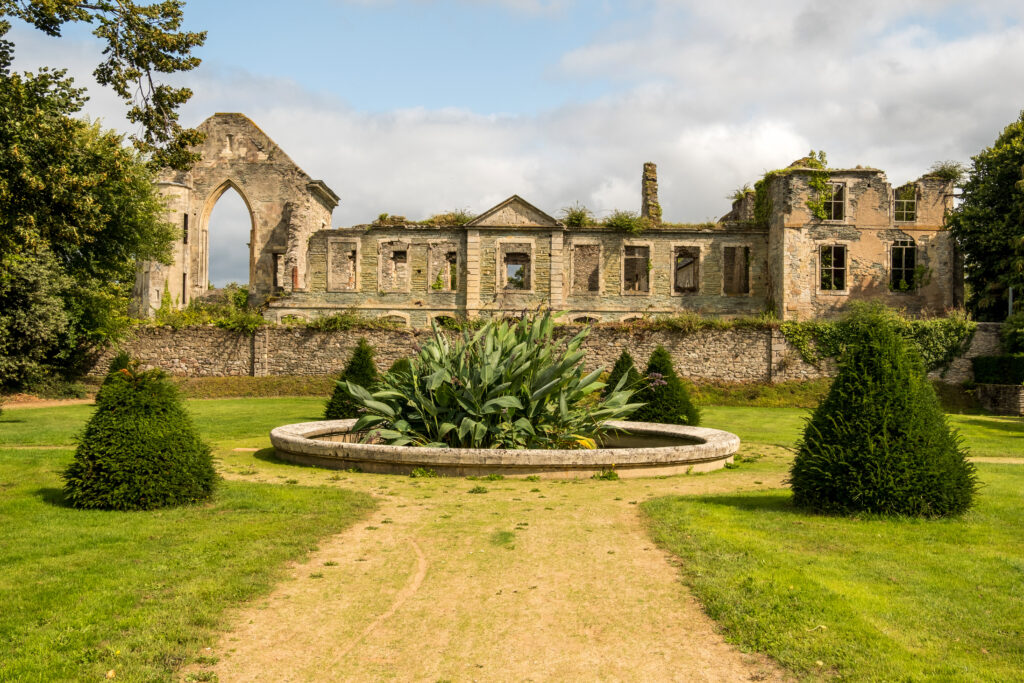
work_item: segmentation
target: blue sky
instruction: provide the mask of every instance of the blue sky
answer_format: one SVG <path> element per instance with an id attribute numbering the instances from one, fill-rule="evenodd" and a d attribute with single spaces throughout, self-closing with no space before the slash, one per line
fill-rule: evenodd
<path id="1" fill-rule="evenodd" d="M 479 212 L 516 192 L 551 213 L 580 200 L 600 215 L 616 208 L 638 210 L 640 168 L 645 160 L 659 163 L 662 202 L 668 220 L 704 221 L 727 212 L 730 191 L 814 149 L 826 149 L 833 166 L 868 165 L 883 168 L 896 184 L 918 176 L 937 160 L 967 160 L 995 138 L 1024 106 L 1024 3 L 1017 1 L 902 0 L 740 0 L 712 3 L 701 0 L 299 0 L 190 0 L 185 9 L 188 27 L 209 31 L 199 70 L 174 78 L 196 91 L 181 117 L 191 126 L 217 111 L 243 111 L 312 176 L 326 181 L 343 199 L 333 218 L 337 227 L 367 222 L 382 212 L 418 217 L 459 207 Z M 16 26 L 17 66 L 29 69 L 41 64 L 68 67 L 83 84 L 100 58 L 98 45 L 81 26 L 57 41 Z M 211 233 L 211 270 L 215 281 L 246 280 L 247 219 L 239 200 L 226 195 L 216 208 Z M 123 107 L 112 95 L 94 86 L 86 113 L 124 130 Z"/>

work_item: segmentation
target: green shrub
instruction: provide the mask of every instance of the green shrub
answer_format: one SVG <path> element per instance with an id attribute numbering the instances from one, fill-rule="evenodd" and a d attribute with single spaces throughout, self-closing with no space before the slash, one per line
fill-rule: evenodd
<path id="1" fill-rule="evenodd" d="M 671 356 L 665 348 L 659 345 L 652 354 L 646 370 L 646 386 L 636 394 L 636 400 L 646 403 L 632 417 L 633 421 L 697 426 L 700 421 L 700 412 L 693 402 L 686 387 L 675 372 Z"/>
<path id="2" fill-rule="evenodd" d="M 337 380 L 333 393 L 325 408 L 324 419 L 329 420 L 353 418 L 358 417 L 360 406 L 352 401 L 345 389 L 346 382 L 366 388 L 373 386 L 379 380 L 379 375 L 373 360 L 375 354 L 373 349 L 364 338 L 360 338 L 352 356 Z"/>
<path id="3" fill-rule="evenodd" d="M 64 473 L 66 499 L 75 507 L 123 510 L 144 510 L 196 502 L 208 498 L 214 489 L 216 478 L 209 447 L 200 440 L 174 386 L 161 370 L 138 371 L 137 364 L 110 374 L 97 396 L 96 408 L 81 437 L 74 460 Z"/>
<path id="4" fill-rule="evenodd" d="M 1024 354 L 1024 311 L 1009 316 L 1000 328 L 1000 339 L 1003 352 L 1009 354 Z"/>
<path id="5" fill-rule="evenodd" d="M 527 316 L 517 321 L 490 321 L 477 331 L 467 330 L 451 341 L 437 326 L 412 363 L 411 374 L 386 374 L 374 394 L 350 382 L 345 385 L 354 401 L 367 410 L 354 429 L 373 429 L 373 435 L 395 445 L 408 444 L 476 448 L 594 448 L 604 431 L 607 419 L 623 419 L 638 406 L 629 402 L 632 391 L 614 392 L 593 406 L 580 406 L 579 401 L 605 387 L 598 379 L 602 368 L 584 376 L 582 364 L 584 352 L 579 348 L 590 331 L 586 328 L 567 342 L 554 339 L 555 322 L 549 312 L 537 317 Z"/>
<path id="6" fill-rule="evenodd" d="M 585 206 L 577 202 L 572 206 L 563 208 L 561 212 L 563 224 L 567 227 L 578 228 L 590 226 L 595 224 L 593 213 Z"/>
<path id="7" fill-rule="evenodd" d="M 399 358 L 388 368 L 387 373 L 393 375 L 399 373 L 411 374 L 412 370 L 412 364 L 409 358 Z"/>
<path id="8" fill-rule="evenodd" d="M 850 334 L 832 388 L 807 422 L 790 475 L 795 505 L 822 512 L 846 514 L 862 512 L 890 515 L 938 516 L 960 514 L 971 506 L 977 483 L 974 466 L 968 462 L 959 436 L 949 427 L 931 384 L 927 381 L 923 363 L 913 347 L 898 334 L 895 314 L 882 307 L 865 307 L 851 314 L 846 323 Z"/>
<path id="9" fill-rule="evenodd" d="M 603 225 L 610 228 L 631 234 L 640 234 L 651 224 L 647 219 L 632 211 L 614 210 L 611 214 L 602 221 Z"/>
<path id="10" fill-rule="evenodd" d="M 636 391 L 640 388 L 641 377 L 634 364 L 634 360 L 627 350 L 624 349 L 620 355 L 607 378 L 603 380 L 606 385 L 603 391 L 605 395 L 613 391 L 618 384 L 619 380 L 625 375 L 627 377 L 622 387 Z"/>
<path id="11" fill-rule="evenodd" d="M 1024 353 L 1015 355 L 993 356 L 980 356 L 972 359 L 975 383 L 987 384 L 1024 384 Z"/>

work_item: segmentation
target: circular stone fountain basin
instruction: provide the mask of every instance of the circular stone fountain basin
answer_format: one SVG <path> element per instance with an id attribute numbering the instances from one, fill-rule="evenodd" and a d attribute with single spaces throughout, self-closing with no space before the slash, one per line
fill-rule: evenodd
<path id="1" fill-rule="evenodd" d="M 273 429 L 270 436 L 278 457 L 286 461 L 335 469 L 357 469 L 362 472 L 408 474 L 417 468 L 429 469 L 441 476 L 483 476 L 497 473 L 509 477 L 535 475 L 547 478 L 580 478 L 614 469 L 622 478 L 712 471 L 730 463 L 741 442 L 736 435 L 715 429 L 652 423 L 609 421 L 608 426 L 621 432 L 606 435 L 602 448 L 553 450 L 527 449 L 469 449 L 396 446 L 358 442 L 365 434 L 351 432 L 355 419 L 290 424 Z"/>

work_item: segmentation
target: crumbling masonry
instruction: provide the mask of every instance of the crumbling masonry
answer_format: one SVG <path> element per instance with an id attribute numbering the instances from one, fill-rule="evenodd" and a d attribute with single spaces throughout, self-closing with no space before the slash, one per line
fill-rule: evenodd
<path id="1" fill-rule="evenodd" d="M 339 199 L 322 181 L 311 179 L 244 114 L 216 114 L 199 127 L 207 135 L 199 151 L 201 159 L 190 173 L 164 173 L 158 186 L 168 200 L 170 220 L 183 228 L 172 265 L 141 264 L 136 287 L 137 312 L 148 316 L 158 307 L 165 290 L 180 307 L 206 292 L 208 279 L 208 220 L 214 204 L 229 186 L 240 193 L 252 216 L 249 287 L 255 301 L 269 300 L 265 314 L 274 321 L 290 315 L 306 319 L 354 309 L 365 315 L 421 328 L 437 317 L 495 317 L 543 307 L 567 312 L 570 320 L 617 321 L 689 311 L 722 316 L 754 315 L 771 310 L 784 320 L 834 316 L 856 300 L 879 300 L 913 314 L 938 313 L 962 303 L 961 262 L 943 223 L 954 197 L 951 181 L 927 175 L 900 188 L 892 188 L 882 171 L 870 168 L 828 169 L 829 193 L 820 218 L 807 203 L 815 194 L 809 183 L 814 170 L 799 162 L 766 178 L 760 196 L 747 191 L 717 223 L 692 225 L 663 222 L 654 163 L 644 164 L 641 188 L 641 212 L 647 227 L 637 235 L 598 225 L 572 229 L 515 194 L 464 225 L 434 225 L 392 219 L 346 228 L 331 228 L 331 214 Z"/>

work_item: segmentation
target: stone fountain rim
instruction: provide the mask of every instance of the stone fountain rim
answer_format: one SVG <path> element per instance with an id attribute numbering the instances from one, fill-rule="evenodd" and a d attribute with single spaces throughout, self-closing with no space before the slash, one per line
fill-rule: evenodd
<path id="1" fill-rule="evenodd" d="M 369 464 L 372 471 L 402 471 L 417 467 L 481 471 L 552 470 L 583 473 L 608 469 L 626 469 L 691 468 L 700 471 L 719 468 L 731 461 L 740 444 L 740 437 L 728 432 L 708 428 L 652 423 L 609 421 L 607 426 L 641 436 L 675 437 L 692 441 L 684 444 L 649 447 L 603 448 L 588 450 L 570 449 L 467 449 L 356 443 L 332 441 L 315 437 L 349 432 L 357 420 L 348 419 L 298 423 L 280 426 L 271 431 L 270 437 L 279 457 L 289 461 L 339 468 Z"/>

